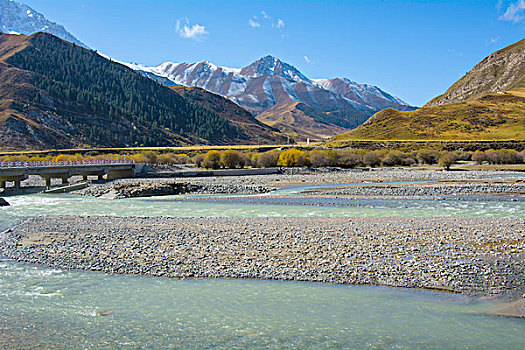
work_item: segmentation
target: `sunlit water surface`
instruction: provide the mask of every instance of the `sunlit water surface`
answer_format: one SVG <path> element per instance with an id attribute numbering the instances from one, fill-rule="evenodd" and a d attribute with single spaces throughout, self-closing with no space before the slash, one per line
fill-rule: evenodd
<path id="1" fill-rule="evenodd" d="M 91 197 L 63 194 L 57 195 L 34 194 L 22 196 L 7 197 L 11 207 L 0 207 L 0 231 L 27 217 L 45 215 L 98 215 L 121 216 L 159 216 L 182 217 L 305 217 L 328 216 L 340 217 L 385 216 L 425 216 L 508 217 L 525 218 L 525 201 L 475 201 L 392 199 L 355 200 L 355 205 L 343 206 L 332 205 L 324 206 L 310 205 L 291 199 L 277 205 L 275 196 L 234 196 L 232 200 L 224 196 L 211 196 L 221 201 L 205 201 L 206 196 L 170 196 L 150 198 L 132 198 L 117 200 L 104 200 Z M 250 198 L 256 199 L 257 203 L 250 203 Z M 183 198 L 190 199 L 189 201 L 180 200 Z"/>
<path id="2" fill-rule="evenodd" d="M 349 348 L 494 349 L 522 349 L 525 339 L 525 324 L 523 320 L 491 316 L 486 314 L 496 307 L 493 303 L 472 301 L 450 294 L 379 287 L 334 285 L 317 283 L 247 280 L 205 279 L 190 279 L 182 280 L 136 276 L 124 276 L 75 271 L 64 271 L 3 261 L 0 265 L 0 300 L 2 307 L 0 314 L 0 348 L 11 340 L 16 340 L 15 348 L 33 345 L 42 348 L 153 348 L 157 349 L 178 348 L 194 349 L 213 348 L 225 349 L 240 348 L 296 348 L 300 349 Z M 108 313 L 105 317 L 98 313 Z"/>

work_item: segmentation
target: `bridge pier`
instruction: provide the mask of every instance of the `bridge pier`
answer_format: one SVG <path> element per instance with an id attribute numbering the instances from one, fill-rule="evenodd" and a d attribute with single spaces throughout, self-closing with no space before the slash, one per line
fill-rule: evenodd
<path id="1" fill-rule="evenodd" d="M 0 188 L 6 188 L 6 182 L 14 182 L 14 189 L 20 188 L 21 182 L 29 177 L 29 175 L 39 175 L 45 180 L 45 184 L 48 189 L 52 186 L 52 179 L 60 179 L 63 185 L 67 185 L 71 176 L 81 176 L 84 181 L 87 181 L 89 176 L 96 176 L 99 180 L 103 180 L 106 174 L 107 179 L 111 179 L 131 177 L 135 177 L 136 163 L 127 163 L 120 161 L 105 161 L 91 161 L 39 162 L 0 162 Z"/>
<path id="2" fill-rule="evenodd" d="M 4 191 L 7 187 L 7 182 L 13 182 L 14 184 L 14 189 L 20 189 L 21 185 L 21 182 L 28 178 L 28 174 L 20 174 L 22 175 L 6 176 L 0 176 L 0 188 L 4 189 Z"/>

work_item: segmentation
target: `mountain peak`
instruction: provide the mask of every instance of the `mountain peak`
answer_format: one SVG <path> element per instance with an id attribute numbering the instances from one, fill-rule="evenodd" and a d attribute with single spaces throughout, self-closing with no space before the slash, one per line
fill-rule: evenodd
<path id="1" fill-rule="evenodd" d="M 27 5 L 11 0 L 0 0 L 0 33 L 13 34 L 23 34 L 30 35 L 39 32 L 44 32 L 52 34 L 61 38 L 67 41 L 86 48 L 88 47 L 67 31 L 63 26 L 48 20 L 40 13 Z"/>
<path id="2" fill-rule="evenodd" d="M 268 55 L 241 69 L 241 74 L 254 78 L 268 75 L 273 76 L 277 76 L 289 79 L 296 82 L 311 82 L 310 79 L 303 75 L 298 69 L 291 65 L 282 61 L 275 57 L 270 55 Z"/>

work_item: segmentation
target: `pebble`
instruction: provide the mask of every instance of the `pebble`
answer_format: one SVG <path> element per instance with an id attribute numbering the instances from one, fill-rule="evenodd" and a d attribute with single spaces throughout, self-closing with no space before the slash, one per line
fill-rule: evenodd
<path id="1" fill-rule="evenodd" d="M 6 233 L 0 248 L 0 254 L 21 262 L 35 263 L 57 268 L 91 270 L 112 273 L 139 274 L 182 278 L 193 277 L 253 278 L 325 282 L 348 284 L 367 284 L 440 290 L 480 296 L 512 295 L 521 296 L 525 291 L 525 220 L 505 218 L 456 218 L 452 217 L 374 218 L 200 218 L 63 216 L 59 217 L 38 217 L 29 219 Z"/>

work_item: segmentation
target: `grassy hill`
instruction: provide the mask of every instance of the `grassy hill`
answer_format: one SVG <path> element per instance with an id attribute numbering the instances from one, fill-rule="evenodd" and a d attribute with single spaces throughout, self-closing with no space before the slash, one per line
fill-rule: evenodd
<path id="1" fill-rule="evenodd" d="M 392 109 L 387 109 L 379 112 L 358 128 L 336 137 L 336 141 L 351 140 L 364 140 L 368 139 L 377 140 L 525 140 L 525 98 L 511 93 L 502 94 L 488 93 L 475 99 L 465 102 L 440 106 L 424 107 L 415 111 L 403 112 Z"/>

